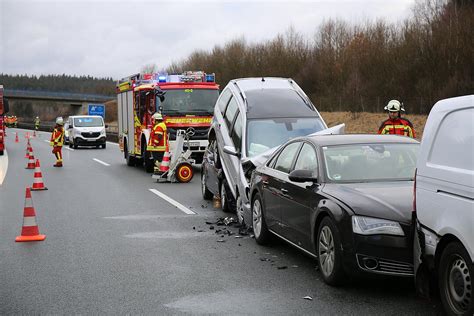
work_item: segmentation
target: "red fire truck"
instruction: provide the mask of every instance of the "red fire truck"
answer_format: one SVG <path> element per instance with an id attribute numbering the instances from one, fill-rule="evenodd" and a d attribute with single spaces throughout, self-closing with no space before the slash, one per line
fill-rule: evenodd
<path id="1" fill-rule="evenodd" d="M 195 133 L 190 139 L 189 146 L 192 153 L 191 157 L 198 163 L 202 161 L 203 155 L 208 143 L 207 136 L 212 118 L 215 103 L 219 94 L 219 87 L 215 82 L 215 74 L 207 74 L 202 71 L 189 71 L 181 74 L 169 74 L 165 73 L 149 74 L 136 74 L 119 80 L 117 84 L 118 118 L 118 124 L 119 144 L 128 165 L 143 165 L 147 172 L 153 172 L 153 162 L 150 154 L 146 149 L 152 125 L 151 116 L 156 112 L 160 112 L 163 116 L 168 132 L 170 150 L 174 150 L 177 130 L 191 130 Z"/>
<path id="2" fill-rule="evenodd" d="M 5 145 L 5 138 L 6 134 L 5 129 L 5 115 L 8 111 L 8 103 L 6 99 L 4 99 L 4 94 L 3 85 L 0 85 L 0 155 L 4 155 Z"/>

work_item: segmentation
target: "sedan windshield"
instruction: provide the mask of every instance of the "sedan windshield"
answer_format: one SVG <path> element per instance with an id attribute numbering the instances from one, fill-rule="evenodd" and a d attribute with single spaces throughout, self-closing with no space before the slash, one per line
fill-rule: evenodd
<path id="1" fill-rule="evenodd" d="M 247 134 L 247 156 L 252 157 L 264 152 L 271 148 L 278 146 L 293 138 L 301 136 L 305 136 L 323 129 L 325 128 L 320 118 L 316 117 L 306 118 L 289 118 L 267 119 L 257 119 L 249 120 Z"/>
<path id="2" fill-rule="evenodd" d="M 163 114 L 177 115 L 195 114 L 208 115 L 213 113 L 214 107 L 219 95 L 219 90 L 213 89 L 174 89 L 170 90 L 166 90 L 165 99 L 160 104 L 163 108 Z"/>
<path id="3" fill-rule="evenodd" d="M 74 126 L 79 127 L 99 127 L 103 126 L 103 122 L 101 118 L 97 117 L 84 117 L 82 118 L 74 118 Z"/>
<path id="4" fill-rule="evenodd" d="M 386 181 L 413 180 L 415 173 L 416 162 L 419 148 L 419 144 L 400 144 L 388 143 L 386 144 L 379 143 L 375 144 L 361 144 L 330 146 L 323 147 L 323 151 L 325 163 L 325 173 L 330 182 L 361 182 Z"/>

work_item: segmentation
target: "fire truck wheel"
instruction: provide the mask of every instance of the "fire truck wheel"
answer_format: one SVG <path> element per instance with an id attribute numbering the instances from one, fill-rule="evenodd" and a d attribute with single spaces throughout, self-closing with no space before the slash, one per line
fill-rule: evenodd
<path id="1" fill-rule="evenodd" d="M 176 169 L 176 177 L 179 182 L 184 183 L 188 183 L 192 179 L 194 174 L 193 171 L 191 164 L 187 163 L 188 162 L 183 162 L 178 165 Z"/>
<path id="2" fill-rule="evenodd" d="M 135 158 L 129 155 L 128 148 L 126 140 L 124 143 L 124 157 L 128 166 L 135 166 Z"/>
<path id="3" fill-rule="evenodd" d="M 0 156 L 4 155 L 4 151 L 2 149 L 0 152 Z"/>

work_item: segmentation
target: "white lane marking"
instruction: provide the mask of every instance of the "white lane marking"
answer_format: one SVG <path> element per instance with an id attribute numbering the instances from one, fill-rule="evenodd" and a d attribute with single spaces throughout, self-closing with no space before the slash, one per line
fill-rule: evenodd
<path id="1" fill-rule="evenodd" d="M 0 156 L 0 185 L 2 185 L 8 169 L 8 154 L 6 148 L 4 151 L 4 155 L 2 156 Z"/>
<path id="2" fill-rule="evenodd" d="M 48 140 L 44 140 L 44 142 L 49 143 L 51 142 Z"/>
<path id="3" fill-rule="evenodd" d="M 97 162 L 106 166 L 110 166 L 111 165 L 107 163 L 95 158 L 92 159 Z"/>
<path id="4" fill-rule="evenodd" d="M 185 213 L 189 215 L 196 215 L 196 213 L 190 210 L 184 206 L 180 203 L 161 192 L 155 189 L 150 189 L 148 190 L 165 200 L 171 204 L 175 206 Z"/>
<path id="5" fill-rule="evenodd" d="M 120 144 L 113 142 L 107 141 L 108 144 L 114 145 L 118 146 Z"/>
<path id="6" fill-rule="evenodd" d="M 74 149 L 64 146 L 64 148 L 70 151 L 74 151 Z"/>

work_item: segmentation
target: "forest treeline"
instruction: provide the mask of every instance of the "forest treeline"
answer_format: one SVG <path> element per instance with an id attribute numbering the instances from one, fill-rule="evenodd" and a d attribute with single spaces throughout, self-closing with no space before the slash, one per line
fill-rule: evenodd
<path id="1" fill-rule="evenodd" d="M 199 69 L 216 73 L 216 79 L 222 85 L 235 78 L 268 76 L 291 77 L 303 88 L 320 110 L 327 111 L 361 111 L 380 112 L 388 100 L 395 98 L 401 100 L 409 113 L 428 113 L 434 103 L 443 98 L 474 93 L 474 0 L 421 0 L 416 2 L 411 17 L 402 22 L 390 24 L 382 20 L 352 26 L 342 20 L 329 20 L 322 23 L 311 39 L 306 38 L 292 28 L 263 43 L 247 43 L 245 37 L 235 39 L 222 46 L 216 46 L 210 51 L 195 51 L 184 60 L 171 64 L 168 72 L 180 72 L 184 70 Z"/>
<path id="2" fill-rule="evenodd" d="M 111 78 L 96 78 L 88 76 L 53 75 L 43 75 L 37 76 L 0 74 L 0 84 L 3 84 L 5 89 L 11 89 L 30 90 L 41 91 L 64 92 L 88 94 L 110 95 L 114 95 L 116 82 Z"/>

